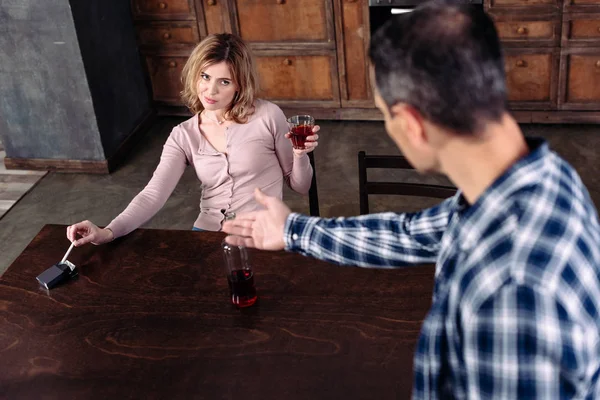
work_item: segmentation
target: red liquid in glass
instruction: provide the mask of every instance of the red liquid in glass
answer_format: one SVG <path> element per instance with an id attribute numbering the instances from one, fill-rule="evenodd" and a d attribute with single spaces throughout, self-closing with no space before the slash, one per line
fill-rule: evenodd
<path id="1" fill-rule="evenodd" d="M 312 135 L 312 126 L 308 125 L 302 125 L 291 128 L 291 137 L 292 143 L 294 148 L 299 149 L 305 149 L 305 145 L 306 137 Z"/>
<path id="2" fill-rule="evenodd" d="M 256 294 L 256 290 L 254 286 L 253 272 L 245 270 L 234 270 L 228 276 L 228 280 L 231 296 L 231 303 L 239 307 L 247 307 L 253 305 L 256 301 L 257 297 Z"/>

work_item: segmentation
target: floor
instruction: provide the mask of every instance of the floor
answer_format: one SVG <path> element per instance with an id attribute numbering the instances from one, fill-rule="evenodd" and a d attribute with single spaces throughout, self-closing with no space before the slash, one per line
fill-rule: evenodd
<path id="1" fill-rule="evenodd" d="M 6 169 L 3 161 L 6 154 L 2 143 L 0 141 L 0 218 L 12 207 L 17 203 L 19 199 L 34 187 L 35 185 L 47 172 L 43 171 L 8 170 Z"/>
<path id="2" fill-rule="evenodd" d="M 148 182 L 157 163 L 163 144 L 174 125 L 180 122 L 181 118 L 159 118 L 146 136 L 146 141 L 134 150 L 124 165 L 110 175 L 69 174 L 50 172 L 7 213 L 0 220 L 0 274 L 2 274 L 45 224 L 69 224 L 88 219 L 100 225 L 107 225 Z M 332 121 L 321 121 L 320 144 L 315 154 L 321 215 L 326 217 L 356 215 L 359 209 L 358 200 L 357 151 L 364 150 L 369 154 L 399 154 L 397 150 L 385 133 L 382 122 Z M 600 206 L 600 125 L 527 125 L 522 127 L 526 134 L 545 137 L 550 142 L 551 146 L 577 169 L 588 188 L 596 206 Z M 172 229 L 190 229 L 197 215 L 199 198 L 199 184 L 190 168 L 185 174 L 165 206 L 145 227 Z M 379 196 L 371 199 L 372 211 L 395 210 L 413 210 L 432 205 L 431 200 L 414 198 L 407 199 Z M 308 200 L 286 189 L 283 197 L 294 211 L 308 213 Z M 429 177 L 430 181 L 443 182 L 445 178 Z M 65 237 L 65 251 L 69 243 Z"/>

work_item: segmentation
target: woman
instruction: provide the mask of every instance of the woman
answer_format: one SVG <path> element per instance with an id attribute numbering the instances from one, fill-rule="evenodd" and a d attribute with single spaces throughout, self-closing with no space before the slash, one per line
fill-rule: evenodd
<path id="1" fill-rule="evenodd" d="M 181 95 L 194 116 L 174 128 L 164 146 L 160 162 L 147 186 L 134 198 L 125 210 L 103 230 L 88 220 L 67 227 L 67 238 L 77 246 L 92 243 L 98 245 L 127 234 L 145 223 L 161 209 L 171 194 L 188 165 L 194 168 L 202 186 L 199 216 L 193 224 L 193 230 L 220 231 L 225 213 L 256 210 L 260 207 L 254 200 L 253 191 L 257 187 L 267 194 L 281 198 L 284 180 L 294 191 L 307 195 L 313 172 L 307 154 L 317 146 L 317 125 L 313 130 L 313 135 L 308 137 L 305 150 L 293 149 L 290 142 L 286 118 L 280 108 L 272 103 L 255 98 L 257 86 L 252 57 L 242 39 L 230 34 L 218 34 L 207 37 L 193 51 L 183 70 L 182 78 L 184 89 Z"/>

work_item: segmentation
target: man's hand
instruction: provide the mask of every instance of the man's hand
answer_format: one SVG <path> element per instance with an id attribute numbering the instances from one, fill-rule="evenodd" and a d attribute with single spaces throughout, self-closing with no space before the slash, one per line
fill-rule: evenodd
<path id="1" fill-rule="evenodd" d="M 274 197 L 265 196 L 259 189 L 255 189 L 255 197 L 258 203 L 266 207 L 266 210 L 238 214 L 234 220 L 225 221 L 223 225 L 223 231 L 235 236 L 229 236 L 225 239 L 229 244 L 246 246 L 266 250 L 284 250 L 285 244 L 283 239 L 285 222 L 291 211 L 282 201 Z"/>

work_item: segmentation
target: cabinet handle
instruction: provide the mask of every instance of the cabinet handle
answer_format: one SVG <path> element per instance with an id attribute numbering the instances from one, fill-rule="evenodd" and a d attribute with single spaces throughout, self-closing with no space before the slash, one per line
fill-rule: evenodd
<path id="1" fill-rule="evenodd" d="M 598 60 L 597 62 L 596 60 L 595 66 L 598 68 L 600 68 L 600 60 Z"/>
<path id="2" fill-rule="evenodd" d="M 216 5 L 216 0 L 208 0 L 207 3 L 209 6 L 213 6 Z"/>
<path id="3" fill-rule="evenodd" d="M 283 62 L 283 64 L 288 66 L 292 65 L 292 61 L 293 60 L 289 59 L 286 58 Z"/>
<path id="4" fill-rule="evenodd" d="M 167 3 L 163 2 L 161 2 L 158 4 L 160 9 L 164 9 L 163 10 L 167 8 Z"/>
<path id="5" fill-rule="evenodd" d="M 285 4 L 285 0 L 277 0 L 277 4 L 281 5 Z"/>
<path id="6" fill-rule="evenodd" d="M 164 33 L 163 35 L 163 39 L 167 40 L 171 38 L 171 34 L 169 33 Z"/>
<path id="7" fill-rule="evenodd" d="M 358 0 L 346 0 L 347 3 L 354 3 Z"/>
<path id="8" fill-rule="evenodd" d="M 526 62 L 523 60 L 519 60 L 516 62 L 516 66 L 519 67 L 524 67 L 526 66 Z"/>
<path id="9" fill-rule="evenodd" d="M 177 65 L 178 64 L 174 61 L 170 61 L 168 64 L 169 67 L 171 68 L 175 68 Z"/>
<path id="10" fill-rule="evenodd" d="M 597 30 L 598 30 L 599 33 L 600 31 L 600 27 L 599 26 Z"/>
<path id="11" fill-rule="evenodd" d="M 517 29 L 517 33 L 523 35 L 521 34 L 526 34 L 527 32 L 527 28 L 525 27 L 520 27 Z"/>

